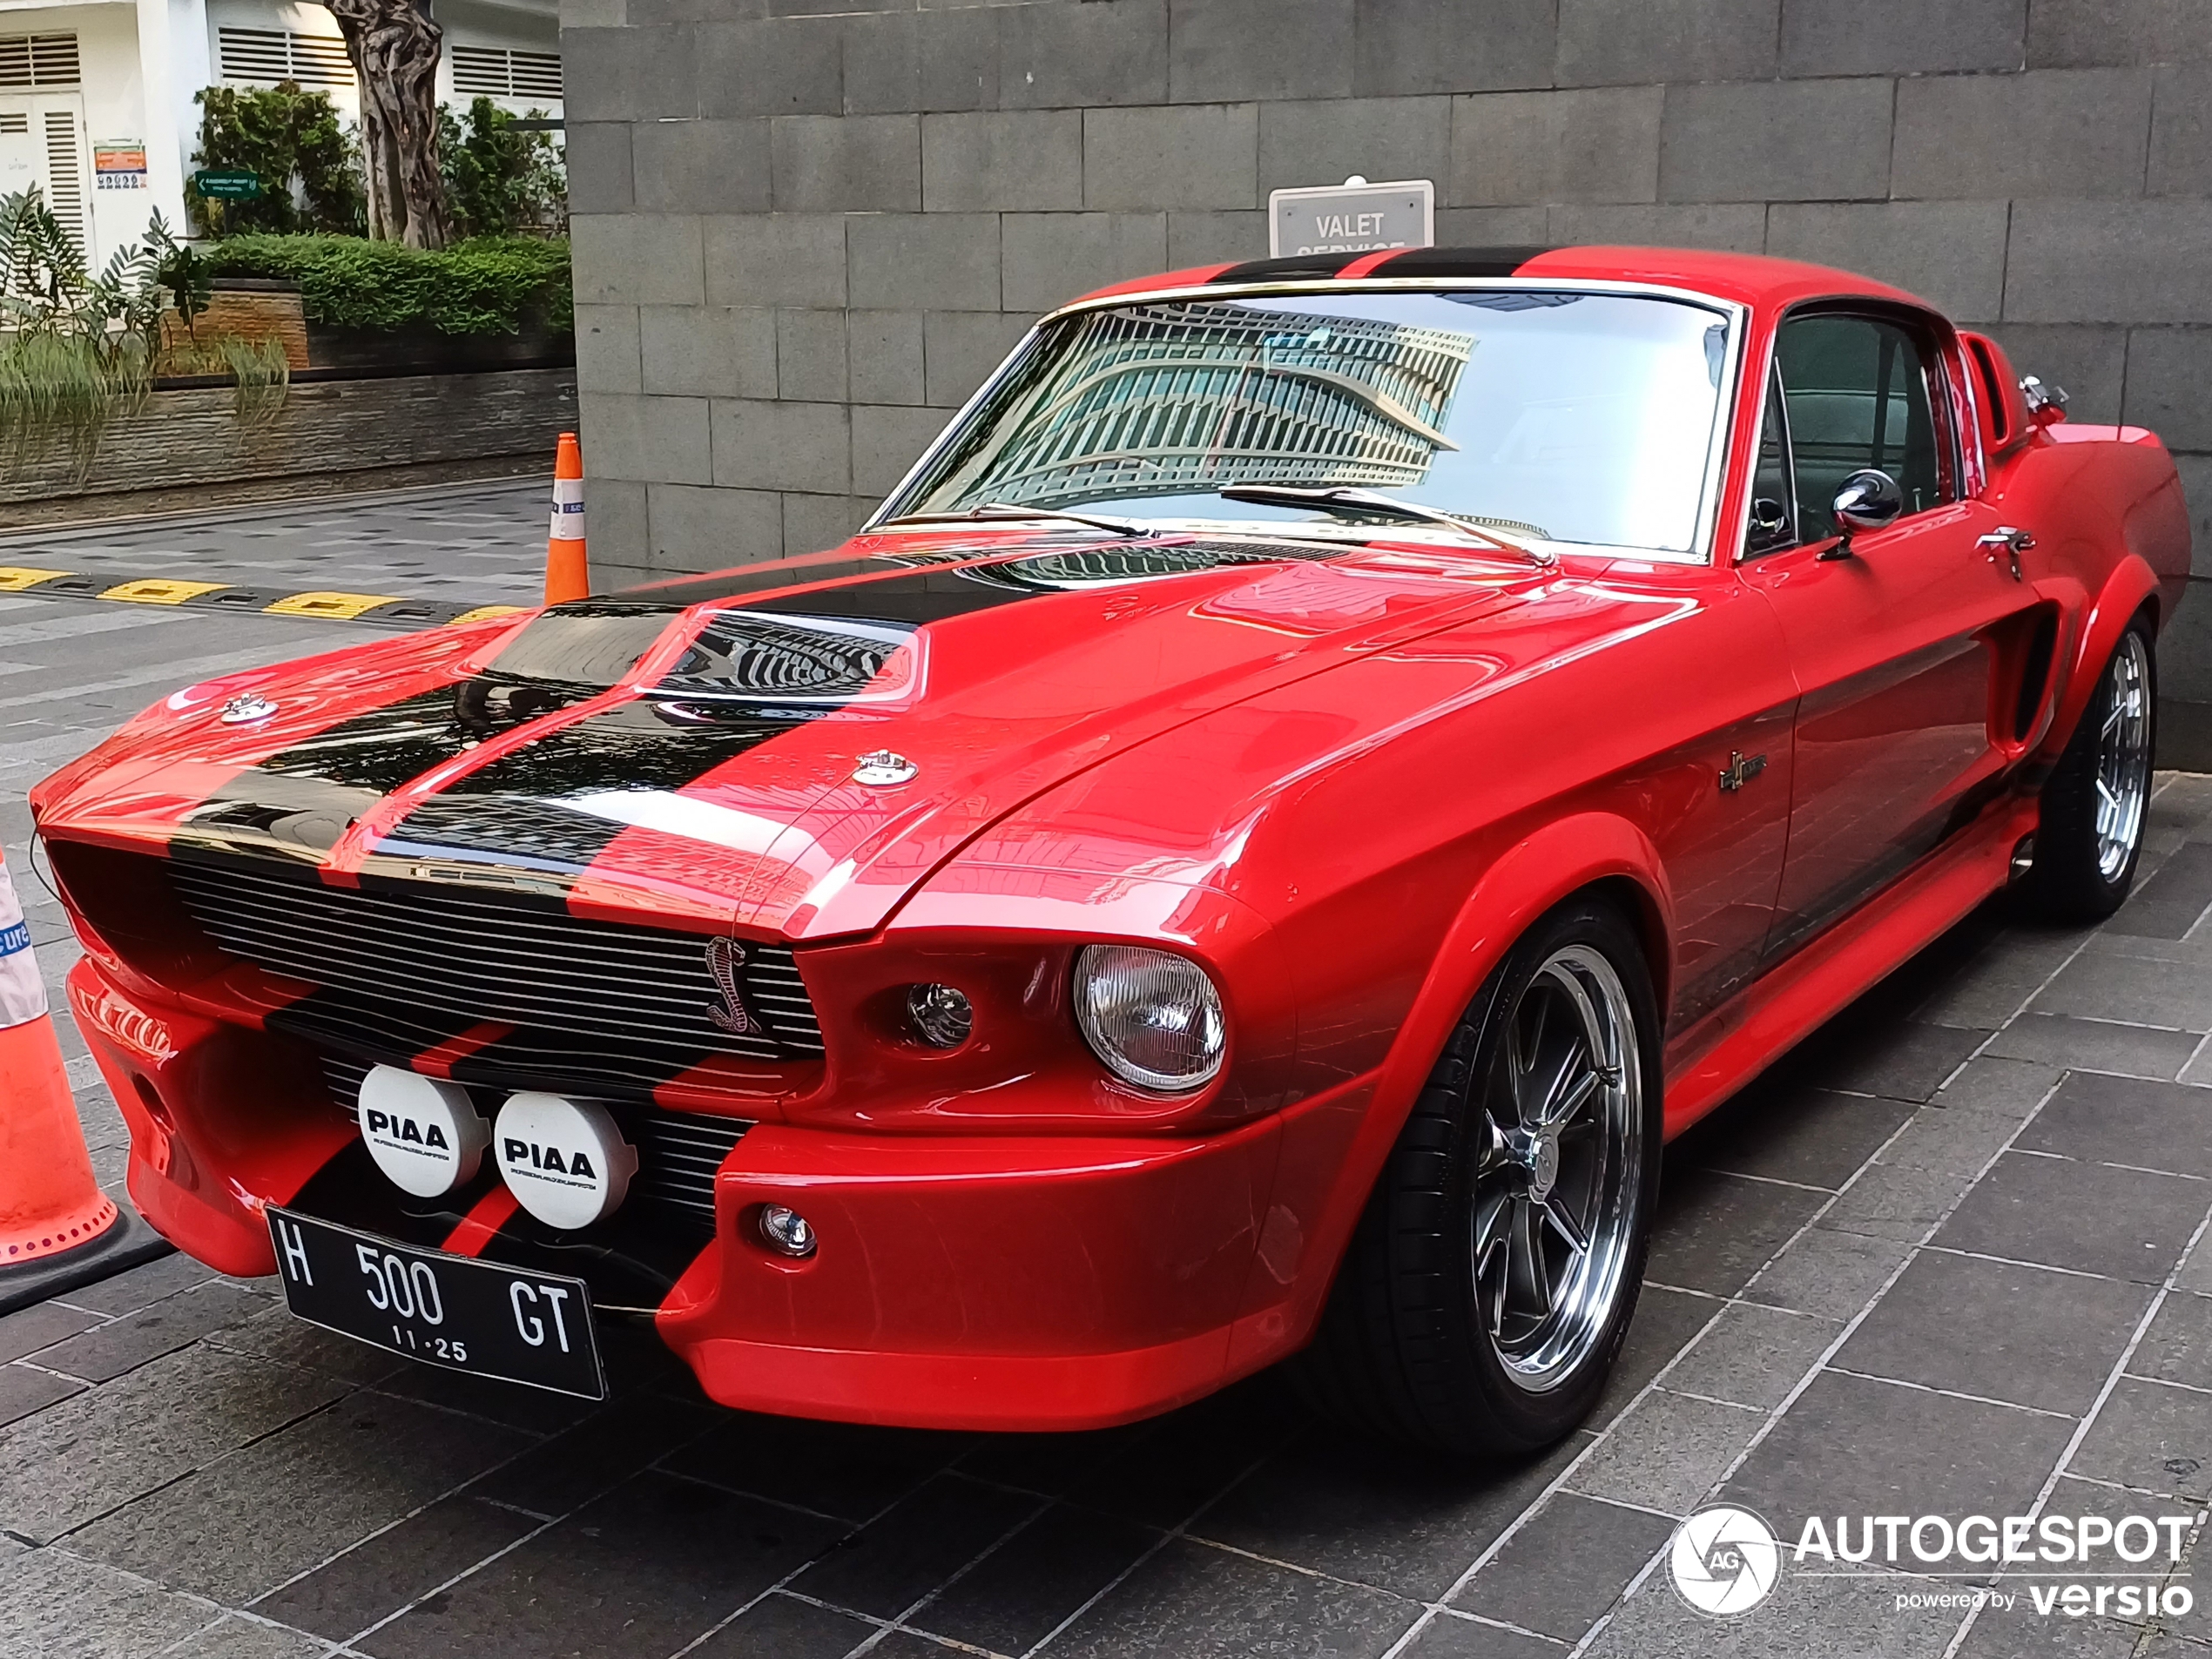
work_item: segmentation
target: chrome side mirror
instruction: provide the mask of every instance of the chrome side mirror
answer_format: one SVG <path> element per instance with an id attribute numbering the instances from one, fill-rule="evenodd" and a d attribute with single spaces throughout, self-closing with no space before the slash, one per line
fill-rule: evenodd
<path id="1" fill-rule="evenodd" d="M 2031 418 L 2040 425 L 2048 425 L 2065 419 L 2065 413 L 2069 400 L 2064 388 L 2046 384 L 2033 374 L 2020 379 L 2020 386 Z"/>
<path id="2" fill-rule="evenodd" d="M 1862 469 L 1845 476 L 1832 500 L 1831 511 L 1839 531 L 1839 540 L 1817 556 L 1822 560 L 1838 560 L 1854 556 L 1851 543 L 1854 532 L 1882 529 L 1895 521 L 1904 510 L 1902 492 L 1894 479 L 1880 469 Z"/>

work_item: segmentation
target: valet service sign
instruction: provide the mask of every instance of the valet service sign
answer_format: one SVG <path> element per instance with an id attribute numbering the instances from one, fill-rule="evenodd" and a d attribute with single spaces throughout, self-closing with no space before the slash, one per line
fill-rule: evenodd
<path id="1" fill-rule="evenodd" d="M 1356 175 L 1339 185 L 1274 190 L 1269 197 L 1270 257 L 1366 252 L 1433 246 L 1434 242 L 1433 184 L 1427 179 L 1373 184 Z"/>
<path id="2" fill-rule="evenodd" d="M 2083 1515 L 1841 1515 L 1807 1517 L 1791 1542 L 1750 1509 L 1717 1504 L 1692 1514 L 1675 1532 L 1663 1565 L 1682 1600 L 1698 1613 L 1723 1620 L 1743 1617 L 1784 1592 L 1790 1578 L 1860 1579 L 1901 1612 L 1965 1614 L 1986 1607 L 2056 1619 L 2183 1617 L 2193 1608 L 2193 1591 L 2173 1581 L 2188 1539 L 2207 1517 L 2200 1512 Z"/>

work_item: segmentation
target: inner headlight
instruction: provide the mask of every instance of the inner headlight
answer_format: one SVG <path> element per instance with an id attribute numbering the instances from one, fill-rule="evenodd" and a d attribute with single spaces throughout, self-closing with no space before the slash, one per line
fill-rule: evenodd
<path id="1" fill-rule="evenodd" d="M 1096 945 L 1083 948 L 1076 963 L 1075 1001 L 1077 1023 L 1088 1043 L 1109 1069 L 1128 1082 L 1158 1091 L 1185 1091 L 1200 1087 L 1218 1073 L 1225 1053 L 1225 1024 L 1219 993 L 1208 974 L 1193 961 L 1167 952 L 1123 945 Z"/>

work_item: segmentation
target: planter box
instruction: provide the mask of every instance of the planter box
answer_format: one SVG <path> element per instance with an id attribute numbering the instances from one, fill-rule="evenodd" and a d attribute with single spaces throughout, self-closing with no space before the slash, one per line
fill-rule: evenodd
<path id="1" fill-rule="evenodd" d="M 558 435 L 577 424 L 576 379 L 570 369 L 539 368 L 475 374 L 319 380 L 293 383 L 278 415 L 266 425 L 248 427 L 237 419 L 234 390 L 224 386 L 157 389 L 137 415 L 111 423 L 91 471 L 80 477 L 65 453 L 35 453 L 15 475 L 0 480 L 0 503 L 30 502 L 233 483 L 257 478 L 301 477 L 523 455 L 552 457 Z"/>
<path id="2" fill-rule="evenodd" d="M 452 374 L 516 368 L 570 367 L 575 363 L 574 334 L 536 327 L 512 335 L 451 335 L 427 328 L 403 330 L 364 330 L 307 323 L 305 346 L 311 370 L 359 374 Z"/>
<path id="3" fill-rule="evenodd" d="M 226 278 L 216 280 L 207 308 L 195 320 L 191 335 L 205 341 L 228 334 L 247 340 L 274 339 L 281 342 L 289 368 L 296 374 L 311 367 L 310 333 L 302 311 L 300 295 L 295 284 L 271 280 Z M 163 316 L 164 342 L 174 347 L 186 340 L 188 334 L 172 309 Z"/>

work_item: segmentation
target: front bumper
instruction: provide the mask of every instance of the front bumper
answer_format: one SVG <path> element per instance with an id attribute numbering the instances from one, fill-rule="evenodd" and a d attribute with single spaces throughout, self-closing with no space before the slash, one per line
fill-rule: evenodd
<path id="1" fill-rule="evenodd" d="M 1304 1143 L 1302 1163 L 1357 1118 L 1353 1102 L 1327 1096 L 1212 1136 L 864 1136 L 767 1123 L 744 1131 L 713 1176 L 711 1235 L 638 1221 L 604 1243 L 506 1215 L 490 1190 L 422 1204 L 376 1178 L 314 1051 L 293 1039 L 233 1026 L 125 995 L 86 959 L 70 975 L 72 1010 L 132 1130 L 129 1190 L 149 1220 L 183 1250 L 224 1272 L 253 1277 L 274 1271 L 262 1209 L 274 1202 L 395 1238 L 587 1278 L 602 1307 L 650 1313 L 713 1399 L 744 1409 L 879 1424 L 1013 1431 L 1095 1427 L 1150 1415 L 1204 1394 L 1294 1347 L 1305 1323 L 1285 1306 L 1298 1273 L 1285 1258 L 1286 1212 L 1271 1200 L 1285 1136 Z M 815 1226 L 819 1249 L 803 1262 L 776 1255 L 759 1240 L 755 1217 L 767 1202 L 795 1208 Z"/>

